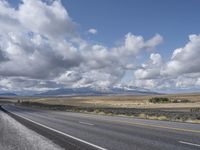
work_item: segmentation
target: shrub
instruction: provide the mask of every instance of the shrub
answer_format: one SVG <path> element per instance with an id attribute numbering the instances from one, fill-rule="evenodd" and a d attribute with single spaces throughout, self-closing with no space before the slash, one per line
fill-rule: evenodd
<path id="1" fill-rule="evenodd" d="M 154 97 L 150 99 L 149 98 L 149 102 L 154 103 L 169 103 L 170 101 L 168 98 L 164 97 Z"/>
<path id="2" fill-rule="evenodd" d="M 191 107 L 190 112 L 194 112 L 192 113 L 196 112 L 194 113 L 199 112 L 200 112 L 200 108 L 192 108 Z"/>

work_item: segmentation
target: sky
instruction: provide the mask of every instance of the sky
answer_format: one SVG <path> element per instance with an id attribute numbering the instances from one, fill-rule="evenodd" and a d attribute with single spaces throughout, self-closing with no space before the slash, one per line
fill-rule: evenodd
<path id="1" fill-rule="evenodd" d="M 81 1 L 75 0 L 0 0 L 0 92 L 31 93 L 35 93 L 58 88 L 67 88 L 90 87 L 99 90 L 108 90 L 114 87 L 134 87 L 166 93 L 175 92 L 190 92 L 199 91 L 200 87 L 200 61 L 199 57 L 200 53 L 200 0 L 170 0 L 166 1 L 156 0 L 98 0 L 100 1 L 88 0 Z"/>

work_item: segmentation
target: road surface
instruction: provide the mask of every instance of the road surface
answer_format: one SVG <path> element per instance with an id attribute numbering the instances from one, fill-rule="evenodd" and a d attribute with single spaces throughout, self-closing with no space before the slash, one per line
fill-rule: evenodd
<path id="1" fill-rule="evenodd" d="M 10 115 L 23 124 L 41 134 L 47 137 L 62 147 L 66 149 L 87 149 L 114 150 L 183 150 L 200 150 L 200 125 L 198 124 L 183 123 L 162 121 L 150 120 L 139 119 L 124 117 L 109 116 L 88 114 L 67 112 L 53 111 L 33 109 L 11 105 L 1 106 L 12 114 Z"/>

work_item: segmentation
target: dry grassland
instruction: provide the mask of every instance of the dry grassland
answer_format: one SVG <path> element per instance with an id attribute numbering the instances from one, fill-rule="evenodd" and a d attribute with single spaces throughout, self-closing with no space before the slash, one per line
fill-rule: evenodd
<path id="1" fill-rule="evenodd" d="M 46 104 L 59 105 L 82 106 L 83 107 L 105 107 L 124 108 L 173 108 L 171 109 L 181 108 L 185 109 L 190 108 L 200 107 L 200 95 L 199 93 L 195 93 L 193 94 L 178 94 L 164 95 L 144 96 L 97 96 L 77 97 L 57 97 L 33 99 L 32 101 Z M 179 100 L 187 99 L 191 102 L 187 103 L 175 103 L 157 104 L 149 103 L 149 99 L 156 96 L 161 97 L 167 97 L 171 99 L 181 99 Z"/>

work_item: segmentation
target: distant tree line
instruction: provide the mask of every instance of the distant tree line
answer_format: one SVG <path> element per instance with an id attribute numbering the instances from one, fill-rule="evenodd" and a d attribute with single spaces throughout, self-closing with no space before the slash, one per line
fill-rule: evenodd
<path id="1" fill-rule="evenodd" d="M 151 103 L 186 103 L 191 102 L 187 99 L 170 99 L 166 97 L 152 97 L 154 98 L 150 98 L 149 101 Z"/>

